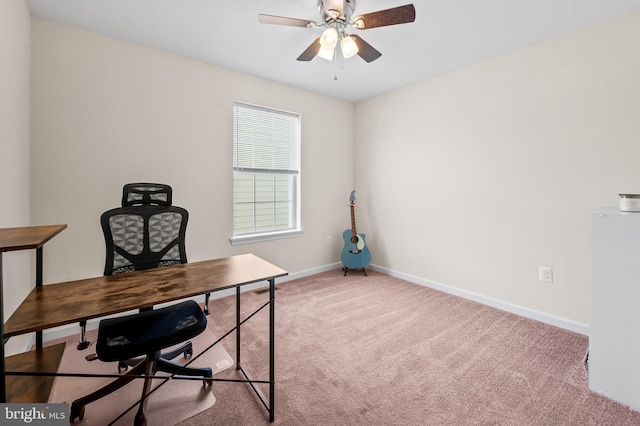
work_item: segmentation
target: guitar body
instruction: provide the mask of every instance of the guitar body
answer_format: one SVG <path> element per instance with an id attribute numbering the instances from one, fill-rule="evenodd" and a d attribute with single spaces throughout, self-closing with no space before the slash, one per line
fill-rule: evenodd
<path id="1" fill-rule="evenodd" d="M 366 273 L 363 268 L 371 262 L 371 255 L 365 241 L 365 234 L 358 234 L 356 230 L 354 205 L 355 199 L 355 190 L 352 190 L 350 198 L 351 224 L 351 229 L 346 229 L 343 233 L 343 238 L 345 243 L 341 255 L 341 260 L 344 266 L 345 276 L 349 269 L 362 269 Z"/>
<path id="2" fill-rule="evenodd" d="M 370 263 L 371 259 L 371 255 L 365 241 L 365 234 L 356 234 L 357 241 L 352 243 L 352 229 L 347 229 L 343 232 L 344 246 L 341 255 L 341 260 L 344 266 L 349 269 L 362 269 Z"/>

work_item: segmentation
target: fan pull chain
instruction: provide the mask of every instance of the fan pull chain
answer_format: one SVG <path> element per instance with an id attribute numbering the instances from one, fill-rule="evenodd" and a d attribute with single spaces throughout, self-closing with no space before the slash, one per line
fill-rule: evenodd
<path id="1" fill-rule="evenodd" d="M 338 72 L 334 73 L 334 81 L 337 81 L 338 80 L 338 76 L 337 73 Z M 344 68 L 344 63 L 343 61 L 340 65 L 340 70 L 343 70 Z M 336 62 L 337 64 L 337 60 L 336 58 Z"/>

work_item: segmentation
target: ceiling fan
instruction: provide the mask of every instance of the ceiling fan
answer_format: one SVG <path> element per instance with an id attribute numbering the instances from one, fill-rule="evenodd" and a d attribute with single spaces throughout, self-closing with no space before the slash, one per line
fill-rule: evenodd
<path id="1" fill-rule="evenodd" d="M 339 40 L 343 57 L 349 58 L 357 54 L 367 62 L 371 62 L 379 58 L 382 54 L 356 34 L 347 34 L 346 29 L 350 27 L 360 30 L 413 22 L 415 21 L 415 9 L 413 4 L 409 4 L 356 16 L 352 19 L 352 15 L 356 5 L 356 0 L 318 0 L 318 11 L 322 20 L 318 22 L 302 19 L 263 14 L 257 15 L 260 23 L 301 27 L 314 29 L 319 28 L 326 28 L 322 35 L 313 42 L 296 60 L 301 61 L 309 61 L 317 55 L 327 60 L 332 61 Z"/>

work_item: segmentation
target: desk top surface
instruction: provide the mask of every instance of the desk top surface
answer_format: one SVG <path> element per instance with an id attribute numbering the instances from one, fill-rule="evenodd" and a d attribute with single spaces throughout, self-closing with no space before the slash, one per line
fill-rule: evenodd
<path id="1" fill-rule="evenodd" d="M 43 226 L 35 226 L 11 228 L 4 228 L 0 229 L 0 252 L 30 249 L 36 249 L 41 247 L 48 241 L 67 227 L 67 225 L 47 225 Z"/>
<path id="2" fill-rule="evenodd" d="M 288 275 L 288 272 L 252 254 L 240 255 L 155 269 L 46 285 L 34 288 L 4 325 L 4 332 L 6 337 L 47 329 L 62 325 L 147 307 L 203 294 L 276 278 Z"/>

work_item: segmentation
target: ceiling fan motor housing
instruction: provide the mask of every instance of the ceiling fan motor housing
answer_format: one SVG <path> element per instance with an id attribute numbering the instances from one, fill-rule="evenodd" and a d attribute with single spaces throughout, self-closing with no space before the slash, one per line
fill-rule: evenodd
<path id="1" fill-rule="evenodd" d="M 316 22 L 305 19 L 290 18 L 281 16 L 261 14 L 258 15 L 258 21 L 262 23 L 310 28 L 311 29 L 325 28 L 322 36 L 317 38 L 296 60 L 301 61 L 309 61 L 318 56 L 328 60 L 332 60 L 338 41 L 344 57 L 348 58 L 356 54 L 367 62 L 371 62 L 379 58 L 382 54 L 356 34 L 347 34 L 346 28 L 351 27 L 360 30 L 407 23 L 415 22 L 415 7 L 411 4 L 391 8 L 368 13 L 355 17 L 355 22 L 351 22 L 352 16 L 356 6 L 356 0 L 318 0 L 317 6 L 321 21 Z"/>
<path id="2" fill-rule="evenodd" d="M 318 11 L 323 21 L 329 21 L 338 19 L 349 22 L 356 5 L 355 0 L 318 0 Z"/>

